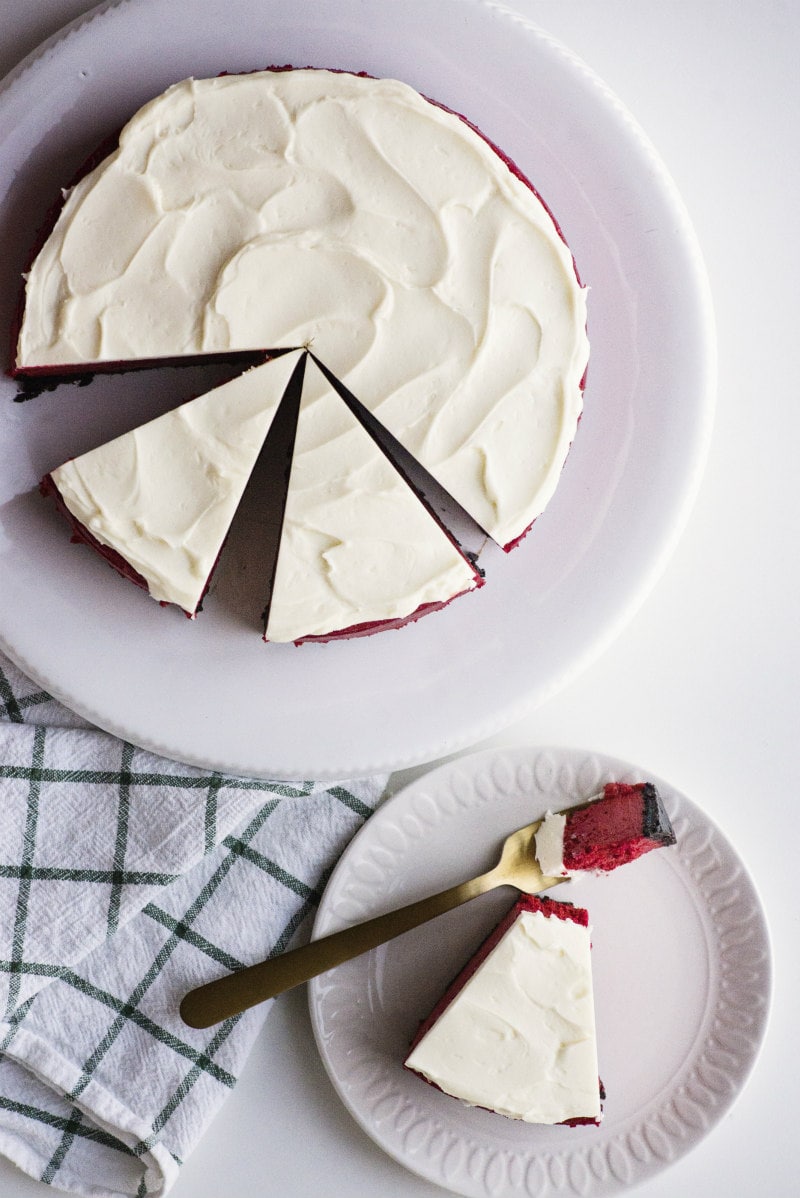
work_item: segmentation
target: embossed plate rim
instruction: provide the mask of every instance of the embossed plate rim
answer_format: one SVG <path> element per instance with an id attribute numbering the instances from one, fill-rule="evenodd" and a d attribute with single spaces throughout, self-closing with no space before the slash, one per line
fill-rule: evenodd
<path id="1" fill-rule="evenodd" d="M 387 1060 L 383 1051 L 380 981 L 395 945 L 369 955 L 313 981 L 308 992 L 312 1024 L 321 1058 L 339 1097 L 361 1127 L 383 1150 L 419 1176 L 471 1198 L 549 1198 L 550 1194 L 608 1196 L 659 1172 L 697 1145 L 723 1117 L 742 1090 L 757 1060 L 768 1021 L 772 973 L 768 929 L 758 894 L 743 862 L 717 825 L 695 803 L 661 779 L 620 759 L 576 749 L 520 748 L 483 751 L 438 767 L 391 798 L 364 826 L 340 860 L 323 895 L 313 934 L 318 935 L 461 879 L 464 826 L 496 805 L 501 828 L 486 820 L 485 853 L 514 825 L 593 793 L 605 780 L 648 778 L 657 784 L 678 832 L 678 849 L 653 854 L 630 867 L 626 878 L 641 890 L 654 867 L 678 885 L 695 908 L 708 954 L 709 996 L 691 1027 L 691 1048 L 677 1064 L 670 1083 L 651 1094 L 640 1112 L 616 1120 L 608 1115 L 599 1129 L 526 1128 L 486 1114 L 476 1136 L 475 1112 L 437 1094 L 432 1101 L 447 1104 L 447 1123 L 427 1103 L 432 1090 L 402 1069 L 401 1058 Z M 575 885 L 574 902 L 585 901 L 577 886 L 614 886 L 611 876 Z M 420 849 L 424 839 L 429 853 L 442 853 L 438 875 Z M 433 936 L 418 958 L 442 951 Z M 416 979 L 409 979 L 409 1003 L 413 1005 Z M 469 905 L 454 915 L 472 920 Z"/>

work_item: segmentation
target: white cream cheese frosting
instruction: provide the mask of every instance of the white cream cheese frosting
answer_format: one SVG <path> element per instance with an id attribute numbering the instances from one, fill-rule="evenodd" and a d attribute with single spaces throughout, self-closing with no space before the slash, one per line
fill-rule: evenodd
<path id="1" fill-rule="evenodd" d="M 192 615 L 198 606 L 263 443 L 302 350 L 276 358 L 66 463 L 51 472 L 51 477 L 68 511 L 102 544 L 116 551 L 144 578 L 153 599 L 178 605 Z"/>
<path id="2" fill-rule="evenodd" d="M 553 1124 L 576 1118 L 598 1118 L 601 1112 L 598 1073 L 589 930 L 572 921 L 525 910 L 520 915 L 408 1056 L 405 1064 L 449 1094 L 469 1104 L 488 1108 L 509 1117 L 535 1123 Z"/>
<path id="3" fill-rule="evenodd" d="M 182 81 L 142 108 L 124 128 L 117 150 L 73 189 L 49 239 L 29 271 L 17 369 L 313 344 L 313 349 L 498 543 L 508 546 L 539 516 L 555 490 L 582 408 L 581 382 L 588 356 L 585 293 L 576 278 L 572 257 L 543 204 L 473 129 L 400 82 L 318 70 L 297 70 Z"/>
<path id="4" fill-rule="evenodd" d="M 535 835 L 535 851 L 538 864 L 546 877 L 568 876 L 563 857 L 564 837 L 566 826 L 566 814 L 547 812 Z"/>
<path id="5" fill-rule="evenodd" d="M 290 641 L 306 636 L 321 636 L 368 622 L 402 620 L 428 603 L 442 604 L 479 585 L 477 573 L 324 377 L 311 358 L 306 365 L 282 531 L 265 636 L 268 641 Z"/>

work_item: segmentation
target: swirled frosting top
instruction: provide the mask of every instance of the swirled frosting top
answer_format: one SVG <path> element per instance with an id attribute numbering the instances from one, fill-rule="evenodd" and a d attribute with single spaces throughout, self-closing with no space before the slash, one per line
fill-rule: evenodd
<path id="1" fill-rule="evenodd" d="M 523 533 L 552 496 L 582 408 L 581 383 L 588 355 L 585 296 L 568 249 L 539 197 L 464 120 L 427 101 L 404 83 L 320 70 L 288 70 L 183 81 L 143 107 L 122 130 L 117 150 L 73 188 L 51 235 L 30 270 L 18 350 L 18 370 L 312 343 L 313 349 L 498 542 L 507 546 Z"/>

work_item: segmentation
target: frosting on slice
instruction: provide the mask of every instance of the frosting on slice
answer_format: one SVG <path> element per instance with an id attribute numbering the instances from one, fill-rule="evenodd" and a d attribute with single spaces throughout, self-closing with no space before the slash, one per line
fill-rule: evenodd
<path id="1" fill-rule="evenodd" d="M 312 343 L 313 350 L 498 543 L 507 548 L 524 533 L 552 496 L 576 429 L 588 352 L 585 291 L 578 281 L 570 252 L 542 201 L 470 125 L 399 82 L 320 70 L 286 70 L 180 82 L 146 105 L 124 127 L 117 150 L 75 186 L 29 274 L 17 358 L 18 371 Z"/>
<path id="2" fill-rule="evenodd" d="M 312 359 L 307 361 L 280 545 L 265 632 L 268 641 L 290 641 L 339 632 L 374 623 L 401 622 L 428 605 L 441 605 L 481 584 L 479 575 L 324 377 Z"/>
<path id="3" fill-rule="evenodd" d="M 67 511 L 101 544 L 118 553 L 145 581 L 153 599 L 178 605 L 191 615 L 196 612 L 235 513 L 274 416 L 291 377 L 305 353 L 296 350 L 276 358 L 56 468 L 50 476 Z"/>
<path id="4" fill-rule="evenodd" d="M 406 1058 L 405 1065 L 452 1096 L 511 1118 L 552 1125 L 574 1119 L 597 1120 L 601 1113 L 588 926 L 538 910 L 522 910 Z"/>
<path id="5" fill-rule="evenodd" d="M 566 826 L 566 815 L 562 813 L 553 813 L 548 811 L 535 835 L 535 847 L 536 857 L 543 874 L 547 877 L 567 876 L 568 872 L 564 864 L 564 834 Z"/>

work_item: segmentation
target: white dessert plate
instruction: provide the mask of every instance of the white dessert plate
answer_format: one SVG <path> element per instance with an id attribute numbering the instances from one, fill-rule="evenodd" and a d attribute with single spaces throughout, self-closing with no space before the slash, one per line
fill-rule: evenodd
<path id="1" fill-rule="evenodd" d="M 741 1090 L 755 1062 L 767 1023 L 771 982 L 769 938 L 760 902 L 743 863 L 717 827 L 687 797 L 619 760 L 572 750 L 511 749 L 474 754 L 438 768 L 388 801 L 356 836 L 331 877 L 315 922 L 316 937 L 460 882 L 490 866 L 503 835 L 539 816 L 597 793 L 606 780 L 651 780 L 658 786 L 678 837 L 677 846 L 657 850 L 611 874 L 571 880 L 553 895 L 586 907 L 590 915 L 600 1072 L 608 1095 L 600 1127 L 532 1126 L 459 1103 L 403 1069 L 402 1062 L 418 1024 L 514 899 L 511 889 L 484 896 L 316 979 L 310 986 L 310 1013 L 319 1050 L 338 1094 L 357 1121 L 385 1151 L 422 1177 L 471 1198 L 551 1198 L 555 1195 L 606 1196 L 643 1181 L 684 1155 L 714 1128 Z"/>
<path id="2" fill-rule="evenodd" d="M 65 387 L 20 404 L 12 380 L 0 379 L 0 646 L 41 685 L 98 725 L 171 757 L 230 772 L 266 776 L 351 776 L 428 761 L 478 741 L 523 715 L 567 682 L 605 647 L 634 612 L 664 565 L 684 523 L 705 459 L 713 408 L 714 336 L 704 268 L 681 201 L 649 144 L 626 111 L 586 67 L 503 5 L 477 0 L 268 0 L 227 0 L 223 22 L 217 0 L 118 0 L 69 27 L 14 72 L 0 92 L 0 228 L 4 249 L 0 272 L 0 326 L 11 336 L 19 278 L 47 209 L 82 161 L 143 102 L 177 79 L 286 63 L 332 66 L 400 78 L 472 119 L 527 172 L 556 215 L 590 289 L 591 359 L 584 414 L 555 499 L 522 545 L 509 555 L 486 551 L 487 586 L 401 631 L 326 645 L 264 646 L 259 633 L 264 581 L 247 553 L 246 532 L 230 544 L 202 616 L 190 623 L 176 609 L 162 609 L 84 548 L 71 546 L 66 525 L 36 493 L 39 477 L 62 461 L 179 402 L 208 385 L 204 372 L 172 371 L 97 378 L 89 387 Z"/>

